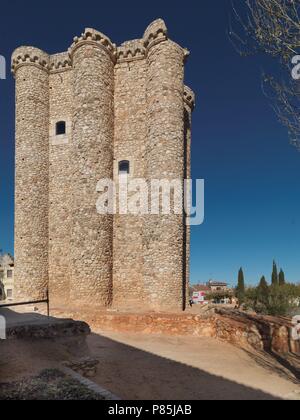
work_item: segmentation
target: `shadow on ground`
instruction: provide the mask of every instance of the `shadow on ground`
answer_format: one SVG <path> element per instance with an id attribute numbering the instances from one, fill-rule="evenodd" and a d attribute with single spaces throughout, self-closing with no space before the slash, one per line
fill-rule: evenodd
<path id="1" fill-rule="evenodd" d="M 242 385 L 230 380 L 208 373 L 200 369 L 189 366 L 113 340 L 98 334 L 92 334 L 88 339 L 88 344 L 92 350 L 91 354 L 97 357 L 100 362 L 97 376 L 93 380 L 108 390 L 126 400 L 274 400 L 279 399 L 267 393 Z M 10 382 L 32 376 L 47 368 L 59 368 L 61 363 L 74 357 L 64 344 L 58 344 L 55 339 L 27 340 L 15 339 L 0 341 L 0 382 Z M 37 314 L 20 314 L 7 310 L 1 310 L 0 315 L 5 315 L 8 319 L 8 325 L 32 324 L 49 322 L 47 317 Z M 50 322 L 61 321 L 51 317 Z"/>
<path id="2" fill-rule="evenodd" d="M 98 356 L 102 351 L 103 355 L 95 381 L 108 389 L 115 394 L 126 400 L 212 400 L 276 400 L 280 399 L 263 392 L 211 374 L 199 369 L 123 344 L 102 336 L 94 334 L 88 339 L 93 342 L 93 346 Z"/>
<path id="3" fill-rule="evenodd" d="M 285 358 L 279 354 L 272 351 L 268 351 L 252 352 L 244 350 L 247 355 L 251 358 L 259 365 L 270 372 L 275 373 L 279 376 L 283 378 L 287 378 L 293 383 L 298 385 L 300 381 L 300 369 L 295 365 L 298 364 L 299 366 L 299 356 L 290 354 L 290 356 Z M 289 358 L 292 362 L 288 361 Z"/>

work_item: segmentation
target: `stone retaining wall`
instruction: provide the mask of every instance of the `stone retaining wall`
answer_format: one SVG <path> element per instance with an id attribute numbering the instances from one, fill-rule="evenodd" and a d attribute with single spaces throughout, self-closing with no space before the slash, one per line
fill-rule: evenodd
<path id="1" fill-rule="evenodd" d="M 287 353 L 291 352 L 296 354 L 300 354 L 300 341 L 294 341 L 292 338 L 292 326 L 291 319 L 280 317 L 261 316 L 254 314 L 243 313 L 238 311 L 236 311 L 221 309 L 216 311 L 216 313 L 219 318 L 219 337 L 222 338 L 229 334 L 232 338 L 244 331 L 244 337 L 251 346 L 257 349 L 259 349 L 281 353 Z"/>
<path id="2" fill-rule="evenodd" d="M 208 337 L 215 338 L 226 341 L 239 347 L 258 350 L 272 351 L 284 354 L 291 352 L 296 354 L 300 354 L 300 343 L 291 340 L 291 325 L 290 320 L 281 318 L 260 317 L 255 315 L 244 314 L 238 311 L 228 310 L 209 311 L 206 315 L 156 313 L 125 313 L 85 310 L 84 313 L 78 310 L 74 312 L 68 312 L 66 316 L 79 319 L 84 319 L 94 330 L 119 332 L 124 333 L 132 333 L 164 335 L 175 336 Z M 58 315 L 62 316 L 61 311 Z"/>
<path id="3" fill-rule="evenodd" d="M 70 320 L 66 320 L 62 321 L 52 322 L 47 323 L 45 322 L 37 324 L 20 325 L 12 326 L 7 327 L 7 340 L 16 339 L 51 339 L 51 340 L 64 338 L 77 337 L 85 337 L 91 333 L 90 328 L 86 323 L 77 321 L 77 322 Z"/>

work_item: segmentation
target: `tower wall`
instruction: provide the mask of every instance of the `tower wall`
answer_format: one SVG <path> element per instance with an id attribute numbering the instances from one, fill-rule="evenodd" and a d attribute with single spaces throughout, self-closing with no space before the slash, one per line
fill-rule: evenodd
<path id="1" fill-rule="evenodd" d="M 96 214 L 96 205 L 98 197 L 96 190 L 97 182 L 104 178 L 112 179 L 113 175 L 114 102 L 114 48 L 109 40 L 101 34 L 92 30 L 87 30 L 80 39 L 76 38 L 71 50 L 73 66 L 73 134 L 72 157 L 72 188 L 73 192 L 72 207 L 71 268 L 71 301 L 89 304 L 108 305 L 112 302 L 112 271 L 113 257 L 112 248 L 113 226 L 113 216 Z"/>
<path id="2" fill-rule="evenodd" d="M 195 96 L 193 92 L 189 87 L 185 86 L 184 91 L 184 135 L 185 143 L 184 147 L 185 153 L 184 175 L 185 179 L 192 179 L 191 166 L 191 153 L 192 131 L 192 113 L 194 109 L 195 105 Z M 185 257 L 186 264 L 184 268 L 184 277 L 186 280 L 186 286 L 185 299 L 187 305 L 189 298 L 190 274 L 190 263 L 191 241 L 191 227 L 185 224 L 184 227 L 184 249 Z"/>
<path id="3" fill-rule="evenodd" d="M 45 289 L 49 287 L 51 303 L 108 306 L 113 303 L 116 308 L 135 308 L 141 304 L 143 308 L 160 309 L 169 308 L 182 309 L 187 301 L 189 280 L 190 231 L 182 214 L 154 215 L 102 215 L 97 212 L 96 204 L 99 198 L 97 183 L 104 178 L 119 182 L 119 161 L 130 161 L 129 180 L 144 179 L 150 188 L 152 180 L 182 181 L 190 177 L 191 115 L 194 104 L 194 96 L 191 90 L 183 85 L 185 50 L 168 38 L 167 29 L 163 21 L 159 19 L 150 25 L 141 39 L 126 42 L 117 48 L 106 36 L 93 29 L 86 29 L 82 36 L 76 37 L 69 51 L 49 56 L 40 50 L 30 47 L 23 47 L 15 51 L 13 58 L 13 70 L 16 76 L 16 212 L 15 245 L 17 300 L 38 299 L 45 296 Z M 61 121 L 66 122 L 66 133 L 60 135 L 56 130 L 56 124 Z"/>
<path id="4" fill-rule="evenodd" d="M 141 40 L 124 43 L 118 50 L 118 62 L 115 68 L 115 130 L 114 153 L 114 181 L 119 182 L 118 166 L 120 161 L 127 160 L 130 164 L 129 180 L 141 178 L 145 178 L 145 152 L 147 133 L 146 118 L 147 114 L 146 93 L 147 62 L 145 58 L 145 51 Z M 113 284 L 114 306 L 119 308 L 132 307 L 143 304 L 144 293 L 143 282 L 143 273 L 141 269 L 143 262 L 142 250 L 143 246 L 142 230 L 143 226 L 143 218 L 140 216 L 116 214 L 114 218 L 114 251 Z"/>
<path id="5" fill-rule="evenodd" d="M 41 50 L 29 47 L 21 47 L 14 52 L 12 64 L 16 80 L 16 170 L 15 195 L 15 300 L 32 300 L 44 298 L 48 282 L 48 216 L 49 204 L 48 200 L 49 182 L 49 77 L 48 69 L 49 56 Z"/>
<path id="6" fill-rule="evenodd" d="M 175 43 L 167 39 L 167 31 L 162 21 L 157 21 L 147 29 L 145 36 L 148 53 L 148 73 L 147 88 L 148 116 L 148 134 L 146 155 L 147 159 L 147 167 L 146 172 L 149 183 L 154 179 L 163 179 L 171 181 L 179 178 L 183 184 L 184 174 L 184 104 L 183 99 L 184 87 L 183 83 L 185 51 Z M 151 215 L 146 217 L 145 222 L 144 247 L 144 285 L 151 307 L 155 308 L 172 307 L 181 310 L 184 306 L 184 297 L 186 288 L 184 274 L 184 267 L 186 263 L 184 259 L 184 238 L 183 215 L 173 214 L 167 215 Z"/>
<path id="7" fill-rule="evenodd" d="M 51 57 L 50 62 L 50 96 L 49 159 L 50 163 L 49 172 L 49 286 L 50 300 L 52 305 L 64 304 L 69 301 L 70 295 L 70 277 L 71 273 L 70 248 L 71 225 L 72 173 L 72 107 L 73 103 L 72 86 L 73 75 L 70 60 L 67 54 L 58 54 Z M 66 131 L 65 135 L 56 136 L 56 123 L 60 121 L 66 121 Z"/>

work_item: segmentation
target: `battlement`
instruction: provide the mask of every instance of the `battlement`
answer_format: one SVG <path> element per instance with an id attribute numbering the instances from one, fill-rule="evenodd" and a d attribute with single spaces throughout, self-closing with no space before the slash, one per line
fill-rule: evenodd
<path id="1" fill-rule="evenodd" d="M 22 66 L 30 65 L 31 66 L 35 66 L 44 70 L 47 71 L 49 70 L 49 65 L 50 59 L 49 55 L 45 52 L 37 48 L 28 46 L 24 46 L 16 49 L 12 56 L 12 72 L 15 74 L 18 69 Z"/>
<path id="2" fill-rule="evenodd" d="M 20 47 L 16 49 L 12 56 L 12 64 L 11 69 L 14 74 L 22 65 L 34 65 L 52 73 L 56 73 L 66 71 L 72 69 L 73 56 L 77 49 L 84 45 L 96 45 L 105 50 L 110 56 L 114 63 L 130 62 L 147 58 L 149 50 L 154 46 L 160 43 L 168 40 L 168 30 L 165 22 L 161 19 L 157 19 L 148 26 L 142 38 L 125 42 L 118 47 L 104 34 L 92 28 L 86 28 L 84 32 L 79 36 L 74 37 L 73 42 L 68 51 L 51 55 L 37 48 L 29 46 Z M 189 51 L 183 48 L 186 59 L 189 55 Z"/>
<path id="3" fill-rule="evenodd" d="M 195 94 L 192 89 L 187 86 L 184 86 L 184 100 L 185 102 L 191 109 L 193 111 L 195 107 Z"/>
<path id="4" fill-rule="evenodd" d="M 134 61 L 137 60 L 145 59 L 146 55 L 146 50 L 143 44 L 143 40 L 138 39 L 140 40 L 134 40 L 123 43 L 117 50 L 117 56 L 118 62 Z"/>
<path id="5" fill-rule="evenodd" d="M 116 58 L 116 44 L 113 44 L 107 36 L 100 32 L 94 29 L 90 28 L 86 28 L 84 32 L 80 37 L 74 37 L 74 41 L 69 50 L 70 57 L 72 58 L 76 50 L 82 46 L 87 44 L 99 46 L 109 53 L 114 62 Z"/>
<path id="6" fill-rule="evenodd" d="M 144 42 L 144 46 L 148 49 L 160 42 L 164 41 L 168 39 L 168 31 L 165 22 L 161 19 L 157 19 L 148 26 L 144 34 L 143 38 Z"/>
<path id="7" fill-rule="evenodd" d="M 64 71 L 72 69 L 72 62 L 68 52 L 63 52 L 65 53 L 61 53 L 55 54 L 50 56 L 50 59 L 49 68 L 52 73 Z"/>

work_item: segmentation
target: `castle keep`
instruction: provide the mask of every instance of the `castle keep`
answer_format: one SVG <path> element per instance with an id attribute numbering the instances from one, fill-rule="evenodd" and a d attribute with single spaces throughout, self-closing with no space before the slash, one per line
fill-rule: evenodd
<path id="1" fill-rule="evenodd" d="M 165 307 L 184 308 L 189 282 L 189 232 L 182 215 L 151 215 L 142 217 L 130 215 L 101 215 L 96 212 L 96 203 L 99 196 L 96 190 L 97 182 L 104 177 L 118 181 L 120 171 L 127 171 L 129 178 L 160 179 L 184 179 L 190 177 L 191 116 L 194 105 L 194 94 L 184 83 L 184 63 L 188 55 L 187 51 L 169 39 L 165 23 L 159 19 L 148 27 L 142 39 L 126 42 L 118 48 L 108 37 L 93 29 L 86 29 L 82 36 L 76 37 L 68 52 L 50 55 L 34 47 L 20 47 L 13 53 L 12 66 L 16 81 L 16 182 L 15 205 L 15 295 L 17 300 L 43 298 L 48 286 L 51 302 L 59 304 L 76 304 L 123 307 L 142 304 L 149 308 L 160 309 Z"/>

